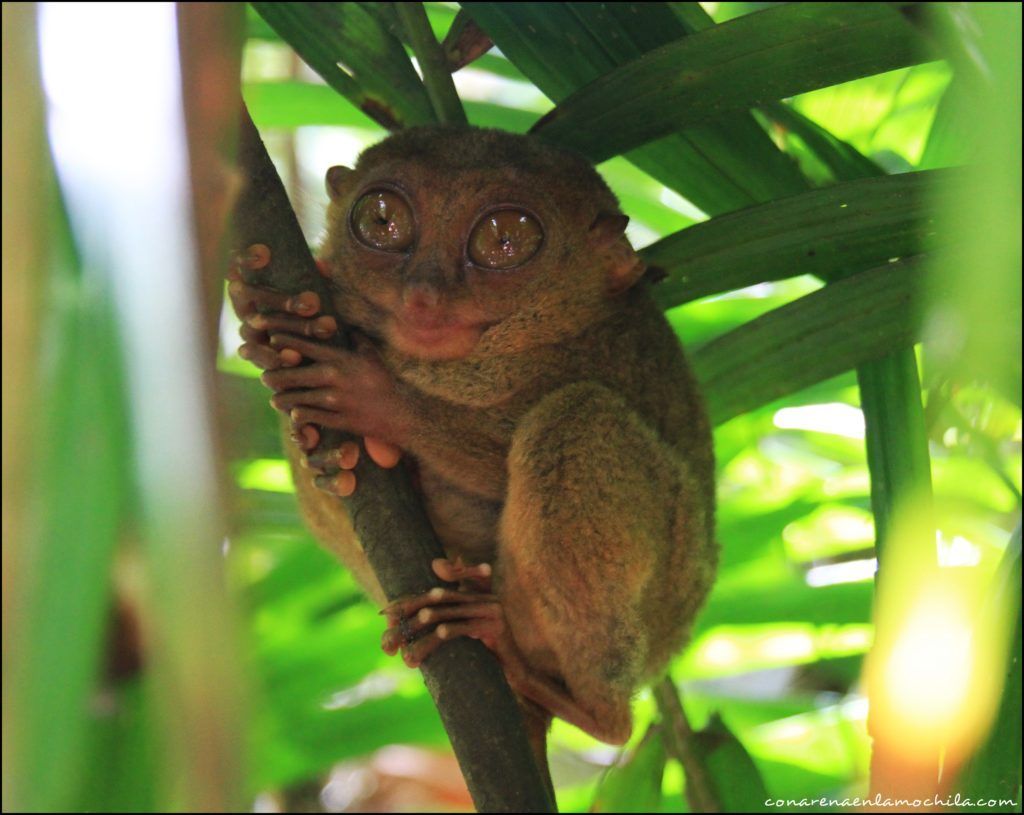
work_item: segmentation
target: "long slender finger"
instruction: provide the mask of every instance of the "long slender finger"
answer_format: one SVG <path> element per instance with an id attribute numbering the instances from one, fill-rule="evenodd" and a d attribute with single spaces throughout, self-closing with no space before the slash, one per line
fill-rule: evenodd
<path id="1" fill-rule="evenodd" d="M 389 627 L 388 631 L 404 634 L 409 642 L 415 639 L 424 631 L 439 623 L 479 619 L 504 620 L 503 612 L 499 601 L 490 602 L 442 605 L 423 608 L 410 618 L 402 618 L 405 623 Z"/>
<path id="2" fill-rule="evenodd" d="M 289 414 L 292 424 L 312 424 L 342 430 L 347 429 L 343 417 L 338 412 L 310 407 L 300 406 L 292 409 Z"/>
<path id="3" fill-rule="evenodd" d="M 289 348 L 294 349 L 307 358 L 317 361 L 339 361 L 351 359 L 351 352 L 337 347 L 310 340 L 288 333 L 275 333 L 270 336 L 270 346 L 278 350 Z"/>
<path id="4" fill-rule="evenodd" d="M 360 455 L 358 443 L 346 441 L 336 448 L 316 452 L 307 456 L 308 467 L 327 473 L 340 469 L 351 470 L 357 465 Z"/>
<path id="5" fill-rule="evenodd" d="M 337 322 L 333 316 L 325 315 L 312 319 L 299 316 L 293 316 L 277 312 L 251 314 L 243 318 L 253 328 L 270 333 L 282 332 L 311 337 L 321 340 L 329 339 L 337 333 Z"/>
<path id="6" fill-rule="evenodd" d="M 242 317 L 258 312 L 282 312 L 295 314 L 306 318 L 311 317 L 320 311 L 320 299 L 317 293 L 308 291 L 297 294 L 290 294 L 267 288 L 246 284 L 239 275 L 228 284 L 228 293 L 236 312 Z"/>
<path id="7" fill-rule="evenodd" d="M 243 342 L 251 348 L 246 352 L 249 356 L 243 354 L 243 358 L 251 359 L 264 370 L 273 369 L 280 367 L 295 367 L 303 360 L 301 354 L 293 349 L 281 349 L 280 351 L 270 348 L 268 334 L 243 322 L 238 329 Z M 258 356 L 258 361 L 253 358 Z"/>
<path id="8" fill-rule="evenodd" d="M 238 348 L 238 354 L 241 358 L 249 361 L 262 370 L 272 370 L 279 367 L 283 364 L 279 353 L 265 345 L 256 343 L 245 343 Z"/>
<path id="9" fill-rule="evenodd" d="M 263 384 L 276 392 L 285 391 L 302 388 L 336 386 L 340 383 L 337 369 L 329 363 L 317 362 L 302 367 L 288 370 L 279 370 L 267 372 L 260 377 Z M 299 353 L 293 349 L 286 348 L 274 353 Z"/>
<path id="10" fill-rule="evenodd" d="M 301 407 L 310 407 L 332 412 L 342 406 L 338 388 L 310 388 L 301 390 L 291 390 L 275 393 L 270 402 L 275 409 L 289 414 L 293 409 Z"/>
<path id="11" fill-rule="evenodd" d="M 503 620 L 503 613 L 499 603 L 495 602 L 432 606 L 420 610 L 410 618 L 402 618 L 383 633 L 382 646 L 386 652 L 392 653 L 403 645 L 407 645 L 419 637 L 433 626 L 439 623 L 477 619 Z"/>
<path id="12" fill-rule="evenodd" d="M 403 659 L 408 666 L 417 667 L 444 642 L 460 636 L 466 636 L 485 641 L 493 641 L 500 636 L 501 623 L 493 619 L 476 619 L 467 621 L 444 623 L 402 649 Z"/>
<path id="13" fill-rule="evenodd" d="M 423 594 L 397 599 L 383 609 L 380 613 L 391 618 L 405 617 L 410 618 L 422 608 L 443 604 L 490 603 L 499 602 L 496 595 L 485 593 L 467 593 L 442 587 L 436 587 Z"/>
<path id="14" fill-rule="evenodd" d="M 251 359 L 264 370 L 271 370 L 281 367 L 295 367 L 303 360 L 300 353 L 293 349 L 282 349 L 278 351 L 269 347 L 269 338 L 265 331 L 258 330 L 243 322 L 238 332 L 246 345 L 251 346 L 248 352 L 249 356 L 243 355 L 243 358 Z M 259 361 L 253 358 L 255 356 L 259 357 Z M 256 348 L 262 349 L 256 352 Z"/>
<path id="15" fill-rule="evenodd" d="M 419 667 L 422 662 L 426 659 L 446 640 L 439 638 L 436 631 L 432 631 L 420 639 L 402 648 L 402 656 L 403 660 L 408 667 L 413 668 Z"/>
<path id="16" fill-rule="evenodd" d="M 244 322 L 239 326 L 239 334 L 243 341 L 247 343 L 260 344 L 269 346 L 269 336 L 265 331 L 261 331 L 256 329 Z"/>

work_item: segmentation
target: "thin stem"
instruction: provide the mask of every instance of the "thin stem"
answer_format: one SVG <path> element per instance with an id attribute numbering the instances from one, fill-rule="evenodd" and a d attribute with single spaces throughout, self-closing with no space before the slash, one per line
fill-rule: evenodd
<path id="1" fill-rule="evenodd" d="M 440 123 L 468 125 L 467 118 L 450 73 L 443 50 L 434 36 L 422 2 L 395 3 L 395 8 L 402 22 L 423 75 L 423 81 L 433 107 Z"/>
<path id="2" fill-rule="evenodd" d="M 720 813 L 722 809 L 709 774 L 701 759 L 695 736 L 683 709 L 676 684 L 666 674 L 652 689 L 665 725 L 666 745 L 668 750 L 681 764 L 684 770 L 686 795 L 691 809 L 696 812 L 709 813 Z"/>

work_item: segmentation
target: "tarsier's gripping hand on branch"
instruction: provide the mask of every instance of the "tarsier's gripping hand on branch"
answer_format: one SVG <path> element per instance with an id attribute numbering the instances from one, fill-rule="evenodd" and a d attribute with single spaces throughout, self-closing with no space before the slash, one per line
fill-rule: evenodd
<path id="1" fill-rule="evenodd" d="M 326 175 L 331 201 L 321 263 L 337 313 L 357 330 L 354 350 L 340 350 L 325 342 L 337 328 L 311 292 L 288 298 L 233 280 L 230 294 L 245 323 L 243 354 L 263 369 L 275 406 L 290 417 L 294 440 L 305 454 L 319 441 L 318 427 L 340 427 L 364 438 L 365 450 L 380 463 L 394 465 L 401 453 L 416 467 L 425 507 L 448 556 L 433 563 L 436 574 L 457 586 L 388 604 L 383 647 L 415 666 L 447 638 L 473 636 L 495 652 L 537 733 L 555 714 L 606 741 L 621 742 L 630 734 L 629 698 L 642 682 L 657 675 L 681 643 L 710 586 L 716 558 L 712 535 L 714 494 L 709 425 L 677 340 L 648 295 L 643 266 L 622 234 L 626 223 L 607 187 L 584 160 L 526 137 L 467 129 L 430 128 L 403 132 L 366 151 L 354 170 L 335 166 Z M 358 487 L 350 472 L 360 450 L 349 444 L 306 456 L 295 472 L 304 512 L 323 541 L 337 551 L 346 523 L 325 491 L 343 495 Z M 341 557 L 358 572 L 358 548 Z"/>
<path id="2" fill-rule="evenodd" d="M 265 371 L 261 381 L 276 393 L 270 404 L 290 418 L 290 437 L 302 451 L 304 467 L 317 472 L 316 486 L 343 497 L 355 490 L 355 477 L 351 471 L 359 460 L 359 446 L 351 441 L 338 448 L 308 455 L 319 444 L 318 426 L 342 429 L 365 436 L 364 443 L 368 454 L 379 465 L 388 469 L 398 464 L 403 429 L 396 420 L 394 383 L 368 342 L 358 339 L 355 353 L 322 342 L 335 336 L 339 328 L 333 317 L 320 315 L 319 295 L 311 291 L 292 296 L 245 284 L 237 270 L 229 272 L 229 294 L 236 312 L 243 322 L 240 332 L 244 342 L 238 354 Z M 270 261 L 269 248 L 257 244 L 239 263 L 257 264 Z"/>

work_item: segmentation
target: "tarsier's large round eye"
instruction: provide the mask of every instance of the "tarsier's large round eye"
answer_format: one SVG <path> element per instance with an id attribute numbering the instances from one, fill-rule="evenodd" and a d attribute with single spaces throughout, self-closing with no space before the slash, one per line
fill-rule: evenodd
<path id="1" fill-rule="evenodd" d="M 514 267 L 526 262 L 537 252 L 543 239 L 543 231 L 536 219 L 524 211 L 515 209 L 503 209 L 486 214 L 474 227 L 469 237 L 468 254 L 471 261 L 481 267 L 500 270 Z"/>
<path id="2" fill-rule="evenodd" d="M 409 248 L 415 236 L 415 226 L 412 212 L 405 200 L 396 193 L 386 190 L 376 190 L 364 194 L 356 203 L 352 210 L 351 221 L 355 236 L 365 245 L 375 249 L 392 252 L 402 252 Z"/>

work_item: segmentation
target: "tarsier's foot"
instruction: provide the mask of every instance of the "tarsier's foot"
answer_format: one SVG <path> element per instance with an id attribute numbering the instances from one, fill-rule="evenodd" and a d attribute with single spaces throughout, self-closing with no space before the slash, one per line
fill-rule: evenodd
<path id="1" fill-rule="evenodd" d="M 389 625 L 382 638 L 382 649 L 391 656 L 401 650 L 406 664 L 415 668 L 444 641 L 460 636 L 467 636 L 480 640 L 492 650 L 497 650 L 499 640 L 505 633 L 504 616 L 496 595 L 490 593 L 493 570 L 490 564 L 467 565 L 460 559 L 437 558 L 432 563 L 433 571 L 444 581 L 460 584 L 460 589 L 435 588 L 421 595 L 403 598 L 392 603 L 381 612 L 387 616 Z"/>
<path id="2" fill-rule="evenodd" d="M 382 638 L 382 649 L 389 654 L 396 654 L 400 649 L 407 666 L 417 667 L 444 641 L 461 636 L 466 636 L 483 641 L 491 650 L 497 650 L 498 643 L 505 631 L 504 615 L 496 596 L 491 594 L 468 593 L 442 588 L 435 588 L 422 595 L 398 600 L 384 609 L 389 625 Z"/>
<path id="3" fill-rule="evenodd" d="M 460 636 L 467 636 L 480 641 L 493 652 L 501 665 L 511 688 L 524 699 L 600 738 L 608 738 L 608 734 L 595 717 L 573 698 L 562 681 L 557 678 L 543 675 L 530 668 L 507 627 L 504 611 L 497 596 L 490 593 L 492 568 L 489 564 L 469 565 L 441 558 L 433 561 L 432 568 L 437 575 L 448 582 L 460 582 L 462 590 L 435 588 L 421 595 L 398 599 L 381 611 L 388 619 L 388 627 L 382 637 L 382 649 L 391 656 L 401 651 L 405 664 L 416 668 L 444 642 Z M 620 744 L 624 738 L 613 738 Z"/>

